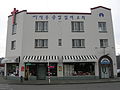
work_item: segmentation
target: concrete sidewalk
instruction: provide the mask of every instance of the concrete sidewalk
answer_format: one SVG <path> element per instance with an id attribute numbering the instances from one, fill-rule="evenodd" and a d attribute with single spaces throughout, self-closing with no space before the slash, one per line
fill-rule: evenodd
<path id="1" fill-rule="evenodd" d="M 55 85 L 70 84 L 85 84 L 100 83 L 109 83 L 120 82 L 120 78 L 112 79 L 100 79 L 86 80 L 51 80 L 50 84 L 49 82 L 48 84 L 48 80 L 31 80 L 20 82 L 22 81 L 16 80 L 7 80 L 0 76 L 0 84 L 7 84 L 22 85 Z"/>

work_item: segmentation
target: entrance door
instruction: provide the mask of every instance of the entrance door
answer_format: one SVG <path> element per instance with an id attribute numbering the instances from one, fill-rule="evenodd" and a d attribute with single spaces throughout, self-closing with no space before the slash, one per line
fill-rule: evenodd
<path id="1" fill-rule="evenodd" d="M 101 78 L 109 78 L 110 76 L 109 71 L 109 67 L 107 66 L 102 66 L 101 69 Z"/>
<path id="2" fill-rule="evenodd" d="M 38 80 L 42 80 L 46 79 L 46 65 L 44 64 L 38 64 L 37 69 L 37 78 Z"/>
<path id="3" fill-rule="evenodd" d="M 99 60 L 99 69 L 100 75 L 99 73 L 100 77 L 101 78 L 112 78 L 113 76 L 113 64 L 112 60 L 109 56 L 106 55 L 102 56 Z"/>

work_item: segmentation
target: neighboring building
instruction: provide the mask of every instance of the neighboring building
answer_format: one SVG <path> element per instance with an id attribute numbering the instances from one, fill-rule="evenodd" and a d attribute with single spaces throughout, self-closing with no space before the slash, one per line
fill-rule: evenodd
<path id="1" fill-rule="evenodd" d="M 3 60 L 3 63 L 5 63 L 5 76 L 13 75 L 18 76 L 23 76 L 26 80 L 30 75 L 30 78 L 38 79 L 45 79 L 48 75 L 48 68 L 50 68 L 50 73 L 53 79 L 54 78 L 59 78 L 57 77 L 64 78 L 77 78 L 90 78 L 88 77 L 95 78 L 109 78 L 116 77 L 117 75 L 117 66 L 115 52 L 114 38 L 113 29 L 112 18 L 111 13 L 111 9 L 105 7 L 99 6 L 98 7 L 92 8 L 91 9 L 91 13 L 86 13 L 64 12 L 27 12 L 26 10 L 20 11 L 19 11 L 15 9 L 12 13 L 8 18 L 7 44 L 6 45 L 6 59 Z"/>
<path id="2" fill-rule="evenodd" d="M 117 64 L 117 76 L 120 77 L 120 55 L 118 55 L 116 56 Z"/>
<path id="3" fill-rule="evenodd" d="M 116 55 L 117 65 L 117 69 L 120 69 L 120 55 L 118 55 L 117 57 Z"/>
<path id="4" fill-rule="evenodd" d="M 1 57 L 3 58 L 0 58 L 0 75 L 3 75 L 4 71 L 4 64 L 1 64 L 1 61 L 5 58 Z"/>

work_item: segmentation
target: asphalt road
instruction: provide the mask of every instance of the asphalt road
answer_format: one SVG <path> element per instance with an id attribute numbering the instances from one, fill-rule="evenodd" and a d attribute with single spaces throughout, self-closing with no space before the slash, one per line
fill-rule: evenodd
<path id="1" fill-rule="evenodd" d="M 0 90 L 120 90 L 120 82 L 115 82 L 117 83 L 113 82 L 115 83 L 103 83 L 89 84 L 72 84 L 58 85 L 12 85 L 4 84 L 0 84 Z"/>

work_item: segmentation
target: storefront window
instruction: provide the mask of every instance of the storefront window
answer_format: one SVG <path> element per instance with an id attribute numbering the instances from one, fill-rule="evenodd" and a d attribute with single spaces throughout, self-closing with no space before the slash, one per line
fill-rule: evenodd
<path id="1" fill-rule="evenodd" d="M 44 70 L 42 69 L 43 71 L 39 70 L 39 68 L 43 68 L 43 66 L 39 66 L 38 64 L 35 63 L 27 63 L 25 64 L 26 66 L 25 66 L 25 77 L 28 77 L 28 76 L 38 76 L 40 72 L 42 73 L 42 72 L 44 72 L 44 70 L 45 70 L 45 74 L 47 74 L 48 77 L 48 66 L 47 66 L 47 63 L 46 64 L 44 64 L 45 66 L 44 67 L 46 68 Z M 50 74 L 51 76 L 57 76 L 57 63 L 50 63 L 49 67 L 50 66 Z M 41 65 L 43 65 L 42 63 Z"/>
<path id="2" fill-rule="evenodd" d="M 89 63 L 91 62 L 87 63 L 75 63 L 74 66 L 74 73 L 73 74 L 74 76 L 79 75 L 95 75 L 95 69 L 94 68 L 95 64 L 93 63 Z"/>
<path id="3" fill-rule="evenodd" d="M 57 64 L 55 63 L 50 63 L 49 67 L 50 65 L 50 75 L 53 76 L 57 76 Z M 47 77 L 48 75 L 48 74 L 47 72 Z M 47 70 L 48 71 L 48 67 Z"/>
<path id="4" fill-rule="evenodd" d="M 30 76 L 36 76 L 37 74 L 37 68 L 36 64 L 33 64 L 29 65 L 29 72 Z"/>
<path id="5" fill-rule="evenodd" d="M 19 74 L 19 64 L 7 64 L 7 75 L 10 76 L 18 76 Z"/>
<path id="6" fill-rule="evenodd" d="M 80 76 L 91 75 L 95 75 L 95 71 L 94 66 L 95 68 L 95 63 L 89 62 L 85 62 L 87 63 L 72 63 L 74 64 L 70 63 L 65 63 L 64 66 L 64 73 L 63 71 L 64 75 L 65 76 Z"/>

